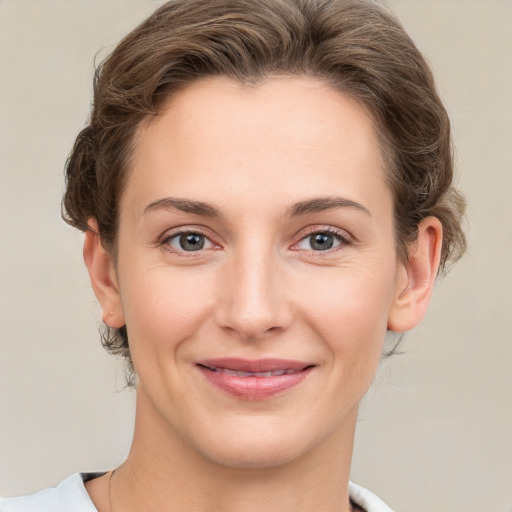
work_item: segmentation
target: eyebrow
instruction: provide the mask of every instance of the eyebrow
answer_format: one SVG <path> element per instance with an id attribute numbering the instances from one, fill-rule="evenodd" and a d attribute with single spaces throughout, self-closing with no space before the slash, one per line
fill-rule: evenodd
<path id="1" fill-rule="evenodd" d="M 370 211 L 359 203 L 345 198 L 334 196 L 336 197 L 321 197 L 303 201 L 293 204 L 288 210 L 288 216 L 293 217 L 340 208 L 353 208 L 362 211 L 371 216 Z M 167 197 L 151 203 L 144 209 L 144 214 L 161 209 L 175 209 L 187 213 L 208 217 L 220 217 L 222 213 L 214 206 L 205 202 L 186 199 Z"/>
<path id="2" fill-rule="evenodd" d="M 362 205 L 354 201 L 340 197 L 335 196 L 333 197 L 327 197 L 315 198 L 297 203 L 291 206 L 288 212 L 289 216 L 299 216 L 307 214 L 320 212 L 333 209 L 342 208 L 354 208 L 365 213 L 371 217 L 370 211 Z"/>
<path id="3" fill-rule="evenodd" d="M 193 201 L 191 200 L 168 197 L 156 201 L 148 205 L 144 210 L 144 214 L 146 214 L 156 210 L 165 209 L 173 209 L 192 214 L 208 217 L 216 217 L 220 216 L 219 210 L 210 204 L 200 201 Z"/>

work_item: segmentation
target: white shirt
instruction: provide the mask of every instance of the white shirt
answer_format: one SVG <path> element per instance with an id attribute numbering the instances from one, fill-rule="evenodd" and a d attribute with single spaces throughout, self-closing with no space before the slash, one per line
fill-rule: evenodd
<path id="1" fill-rule="evenodd" d="M 31 495 L 12 498 L 0 498 L 0 512 L 98 512 L 85 489 L 84 482 L 101 475 L 103 473 L 76 473 L 63 481 L 55 487 L 46 489 Z M 349 486 L 349 495 L 352 502 L 367 512 L 393 512 L 390 508 L 376 496 L 369 491 L 351 482 Z"/>

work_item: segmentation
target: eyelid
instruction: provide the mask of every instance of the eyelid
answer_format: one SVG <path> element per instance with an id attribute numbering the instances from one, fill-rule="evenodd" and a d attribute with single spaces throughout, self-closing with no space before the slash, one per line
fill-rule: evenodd
<path id="1" fill-rule="evenodd" d="M 310 236 L 317 233 L 322 233 L 329 234 L 335 237 L 339 240 L 340 244 L 333 248 L 322 251 L 315 251 L 311 248 L 309 251 L 313 252 L 317 255 L 324 253 L 328 254 L 352 244 L 354 241 L 353 237 L 346 231 L 332 226 L 318 225 L 314 225 L 306 228 L 297 235 L 297 241 L 293 243 L 291 249 L 296 251 L 303 250 L 307 251 L 307 249 L 300 249 L 296 246 Z"/>
<path id="2" fill-rule="evenodd" d="M 166 230 L 159 238 L 158 245 L 162 246 L 164 249 L 173 254 L 176 254 L 180 256 L 191 257 L 198 256 L 202 253 L 216 249 L 220 249 L 221 245 L 216 240 L 210 230 L 201 226 L 185 225 Z M 194 234 L 204 236 L 214 247 L 204 249 L 200 249 L 196 251 L 190 251 L 180 250 L 171 246 L 169 242 L 173 239 L 185 234 Z"/>
<path id="3" fill-rule="evenodd" d="M 209 229 L 202 226 L 192 225 L 184 225 L 166 230 L 158 239 L 158 245 L 165 246 L 164 248 L 169 252 L 183 256 L 189 257 L 198 256 L 202 253 L 216 249 L 221 249 L 222 245 L 216 241 L 216 237 Z M 331 226 L 321 225 L 312 225 L 301 230 L 295 238 L 296 240 L 289 249 L 299 251 L 307 251 L 307 249 L 298 249 L 298 244 L 308 237 L 316 233 L 324 233 L 329 234 L 337 238 L 340 243 L 336 247 L 322 251 L 315 251 L 312 249 L 308 250 L 318 255 L 322 253 L 332 253 L 354 243 L 354 238 L 345 230 Z M 203 236 L 213 245 L 213 247 L 196 251 L 191 251 L 179 250 L 170 246 L 169 241 L 184 234 L 195 234 Z"/>

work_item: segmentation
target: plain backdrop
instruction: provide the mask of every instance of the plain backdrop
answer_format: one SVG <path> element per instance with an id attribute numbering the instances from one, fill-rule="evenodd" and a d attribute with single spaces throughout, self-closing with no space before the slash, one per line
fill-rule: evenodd
<path id="1" fill-rule="evenodd" d="M 385 362 L 362 406 L 351 478 L 374 491 L 399 512 L 479 511 L 512 512 L 512 67 L 512 0 L 393 0 L 389 2 L 430 62 L 453 121 L 459 182 L 468 199 L 469 252 L 448 277 L 439 282 L 428 316 L 419 328 L 406 336 L 403 354 Z M 134 392 L 123 391 L 123 366 L 102 352 L 96 330 L 100 317 L 81 258 L 82 236 L 60 221 L 60 199 L 63 188 L 63 165 L 76 135 L 85 122 L 89 109 L 94 58 L 104 56 L 118 40 L 162 2 L 151 0 L 0 0 L 0 485 L 0 495 L 7 496 L 30 492 L 56 483 L 75 471 L 104 470 L 117 466 L 128 452 L 133 424 Z"/>

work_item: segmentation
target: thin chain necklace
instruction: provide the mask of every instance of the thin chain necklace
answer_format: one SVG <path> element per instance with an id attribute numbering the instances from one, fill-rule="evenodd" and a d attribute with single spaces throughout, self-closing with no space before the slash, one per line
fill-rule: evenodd
<path id="1" fill-rule="evenodd" d="M 109 506 L 109 512 L 112 512 L 112 491 L 111 493 L 112 485 L 112 479 L 115 472 L 117 468 L 113 470 L 112 471 L 109 479 L 108 488 Z"/>

